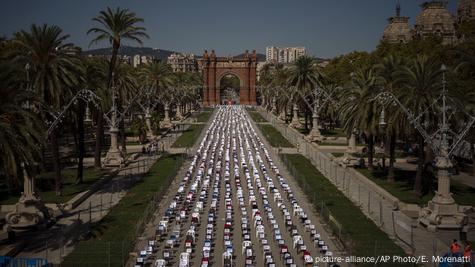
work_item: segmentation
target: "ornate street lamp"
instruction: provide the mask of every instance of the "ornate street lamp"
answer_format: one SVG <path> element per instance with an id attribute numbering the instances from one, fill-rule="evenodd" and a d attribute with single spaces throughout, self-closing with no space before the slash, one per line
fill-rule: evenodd
<path id="1" fill-rule="evenodd" d="M 111 138 L 111 145 L 107 153 L 103 163 L 105 166 L 112 167 L 117 167 L 122 165 L 126 162 L 124 156 L 120 150 L 118 145 L 118 141 L 119 125 L 124 119 L 130 109 L 135 102 L 142 96 L 143 92 L 141 92 L 134 97 L 130 102 L 124 105 L 123 112 L 119 112 L 116 101 L 117 97 L 117 93 L 114 76 L 115 76 L 114 71 L 112 74 L 112 105 L 111 110 L 104 115 L 104 117 L 109 126 L 109 134 Z"/>
<path id="2" fill-rule="evenodd" d="M 450 170 L 453 166 L 450 159 L 453 153 L 475 122 L 475 117 L 467 113 L 465 113 L 469 120 L 465 124 L 462 131 L 458 133 L 451 131 L 447 119 L 447 113 L 448 109 L 447 102 L 448 101 L 445 74 L 446 68 L 443 64 L 441 68 L 442 74 L 442 91 L 441 96 L 437 99 L 442 101 L 441 110 L 442 120 L 437 130 L 430 134 L 423 125 L 421 125 L 420 120 L 423 114 L 415 115 L 400 102 L 397 97 L 390 92 L 385 91 L 380 93 L 374 98 L 382 104 L 386 105 L 391 103 L 400 107 L 408 117 L 409 121 L 423 137 L 425 142 L 430 146 L 436 156 L 435 161 L 435 166 L 437 170 L 438 189 L 433 199 L 429 201 L 428 206 L 422 209 L 419 215 L 419 222 L 426 226 L 430 231 L 435 231 L 439 228 L 450 229 L 460 229 L 467 224 L 467 218 L 465 214 L 459 211 L 458 207 L 450 192 Z M 383 112 L 380 117 L 380 125 L 386 125 Z M 449 144 L 449 135 L 453 142 Z"/>
<path id="3" fill-rule="evenodd" d="M 91 124 L 92 122 L 91 113 L 88 102 L 86 108 L 85 113 L 85 117 L 84 122 L 87 124 Z"/>
<path id="4" fill-rule="evenodd" d="M 91 102 L 98 107 L 100 99 L 93 91 L 87 89 L 83 89 L 78 92 L 63 108 L 60 112 L 54 112 L 47 110 L 52 119 L 52 120 L 45 122 L 49 127 L 47 130 L 47 139 L 51 134 L 58 126 L 62 121 L 67 112 L 70 108 L 78 103 L 78 101 L 83 101 L 87 103 L 87 104 Z M 86 110 L 86 117 L 85 122 L 89 122 L 86 120 L 91 120 L 90 115 L 89 107 L 87 105 Z"/>
<path id="5" fill-rule="evenodd" d="M 317 85 L 316 85 L 312 92 L 313 98 L 312 102 L 309 102 L 299 91 L 297 92 L 304 101 L 304 102 L 311 111 L 312 109 L 312 122 L 313 126 L 312 129 L 306 138 L 308 141 L 313 142 L 317 141 L 318 142 L 325 140 L 325 137 L 321 134 L 320 130 L 319 119 L 319 115 L 321 111 L 325 106 L 328 102 L 332 100 L 332 97 L 336 90 L 333 90 L 330 94 L 328 93 Z M 340 88 L 335 88 L 338 89 Z"/>
<path id="6" fill-rule="evenodd" d="M 153 132 L 151 120 L 152 117 L 151 112 L 157 106 L 159 102 L 157 98 L 156 97 L 152 97 L 152 88 L 147 86 L 144 91 L 146 92 L 144 94 L 145 98 L 143 102 L 139 101 L 142 99 L 137 99 L 137 104 L 141 107 L 145 114 L 145 120 L 147 128 L 147 137 L 150 141 L 151 140 L 155 138 L 155 136 Z"/>

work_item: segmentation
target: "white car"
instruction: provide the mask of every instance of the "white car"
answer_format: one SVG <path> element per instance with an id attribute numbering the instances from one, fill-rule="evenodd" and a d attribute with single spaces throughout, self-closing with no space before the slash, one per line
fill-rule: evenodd
<path id="1" fill-rule="evenodd" d="M 163 259 L 157 259 L 155 262 L 154 267 L 165 267 L 166 265 L 166 261 Z"/>
<path id="2" fill-rule="evenodd" d="M 180 254 L 179 265 L 181 267 L 189 267 L 189 256 L 190 254 L 186 252 L 184 252 Z"/>

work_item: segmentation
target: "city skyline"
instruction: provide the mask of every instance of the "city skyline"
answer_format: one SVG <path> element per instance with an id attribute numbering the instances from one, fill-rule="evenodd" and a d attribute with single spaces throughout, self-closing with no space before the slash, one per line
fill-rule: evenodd
<path id="1" fill-rule="evenodd" d="M 246 50 L 255 49 L 264 55 L 266 46 L 306 46 L 308 54 L 326 59 L 353 51 L 371 51 L 377 46 L 387 23 L 387 18 L 394 15 L 397 0 L 385 1 L 364 0 L 356 2 L 347 0 L 335 1 L 326 0 L 317 2 L 301 1 L 261 1 L 254 3 L 249 1 L 227 2 L 208 0 L 197 3 L 183 0 L 154 2 L 148 1 L 132 4 L 126 1 L 107 2 L 103 1 L 86 3 L 54 1 L 40 2 L 28 0 L 4 2 L 4 7 L 0 12 L 1 19 L 0 34 L 9 37 L 15 32 L 29 27 L 32 23 L 41 24 L 45 23 L 59 25 L 66 34 L 72 35 L 69 40 L 84 50 L 107 47 L 106 43 L 88 46 L 91 37 L 85 32 L 94 25 L 92 20 L 104 7 L 126 7 L 145 20 L 144 24 L 151 39 L 145 40 L 143 46 L 200 55 L 206 50 L 215 50 L 218 55 L 237 55 Z M 414 24 L 415 17 L 421 11 L 420 4 L 425 1 L 401 0 L 402 15 L 410 17 L 410 25 Z M 457 0 L 449 0 L 448 9 L 455 15 Z M 131 43 L 125 45 L 137 45 Z"/>

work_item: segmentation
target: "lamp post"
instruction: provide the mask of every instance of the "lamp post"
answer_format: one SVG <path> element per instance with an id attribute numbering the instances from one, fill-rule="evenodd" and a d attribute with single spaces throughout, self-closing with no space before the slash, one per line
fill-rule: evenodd
<path id="1" fill-rule="evenodd" d="M 104 117 L 109 126 L 109 133 L 111 140 L 111 145 L 109 149 L 103 162 L 104 165 L 108 167 L 117 167 L 123 165 L 125 162 L 125 158 L 119 148 L 118 143 L 119 124 L 124 120 L 127 113 L 132 106 L 142 95 L 143 91 L 136 95 L 128 104 L 124 106 L 124 111 L 122 112 L 119 111 L 116 103 L 117 95 L 115 81 L 115 74 L 113 71 L 112 76 L 112 105 L 111 109 L 108 113 L 104 114 Z"/>
<path id="2" fill-rule="evenodd" d="M 277 99 L 275 95 L 272 98 L 272 103 L 271 112 L 272 114 L 276 114 L 277 110 Z"/>
<path id="3" fill-rule="evenodd" d="M 469 130 L 475 122 L 475 118 L 469 114 L 465 113 L 469 119 L 462 131 L 457 134 L 450 130 L 447 115 L 448 108 L 447 103 L 447 91 L 445 75 L 446 67 L 442 64 L 442 92 L 439 101 L 441 100 L 441 110 L 442 120 L 437 130 L 433 133 L 429 133 L 419 122 L 422 114 L 416 116 L 409 110 L 390 92 L 382 92 L 374 98 L 378 100 L 383 104 L 394 104 L 399 106 L 405 113 L 411 123 L 423 137 L 425 141 L 431 148 L 436 156 L 435 161 L 435 165 L 437 172 L 438 188 L 433 199 L 429 201 L 428 206 L 423 208 L 420 212 L 419 217 L 419 222 L 427 227 L 428 230 L 435 231 L 438 229 L 460 229 L 467 224 L 467 218 L 465 214 L 459 211 L 458 207 L 450 192 L 450 170 L 453 166 L 450 158 Z M 380 125 L 386 125 L 383 109 L 380 119 Z M 453 140 L 452 144 L 449 144 L 449 134 Z M 437 104 L 437 100 L 433 105 Z"/>
<path id="4" fill-rule="evenodd" d="M 357 128 L 353 128 L 351 131 L 350 136 L 348 142 L 347 148 L 341 161 L 342 165 L 347 166 L 354 166 L 358 161 L 358 160 L 353 154 L 357 152 L 356 141 Z M 351 101 L 355 101 L 356 99 L 354 96 L 350 96 L 349 100 Z M 353 72 L 350 73 L 351 78 L 353 78 L 355 74 Z"/>
<path id="5" fill-rule="evenodd" d="M 46 123 L 49 127 L 47 130 L 47 139 L 51 134 L 62 121 L 67 111 L 79 101 L 83 101 L 87 103 L 87 104 L 91 102 L 95 105 L 99 105 L 99 101 L 100 99 L 95 93 L 88 89 L 83 89 L 78 91 L 74 97 L 63 107 L 61 111 L 58 112 L 54 112 L 47 110 L 52 119 L 51 121 L 47 121 Z M 85 122 L 90 122 L 91 120 L 90 115 L 89 106 L 87 106 L 86 111 L 86 117 Z"/>
<path id="6" fill-rule="evenodd" d="M 302 125 L 299 120 L 298 113 L 299 109 L 297 104 L 295 101 L 292 105 L 293 114 L 291 122 L 288 126 L 296 129 L 302 128 Z"/>
<path id="7" fill-rule="evenodd" d="M 298 113 L 299 110 L 297 102 L 297 98 L 296 94 L 298 93 L 298 89 L 294 86 L 289 86 L 291 87 L 288 87 L 283 90 L 282 91 L 288 94 L 291 103 L 292 111 L 292 118 L 290 123 L 289 126 L 293 128 L 298 129 L 302 127 L 302 125 L 299 120 Z"/>
<path id="8" fill-rule="evenodd" d="M 119 128 L 118 128 L 120 121 L 118 117 L 118 111 L 116 103 L 116 88 L 114 78 L 114 72 L 112 75 L 112 107 L 110 112 L 112 117 L 108 120 L 109 124 L 109 132 L 111 140 L 111 144 L 103 163 L 109 167 L 114 167 L 122 165 L 125 161 L 123 156 L 118 146 L 118 138 Z"/>
<path id="9" fill-rule="evenodd" d="M 345 166 L 352 166 L 356 164 L 358 160 L 356 160 L 358 159 L 352 155 L 357 152 L 356 141 L 356 131 L 355 127 L 351 132 L 350 137 L 348 141 L 348 145 L 343 156 L 343 157 L 340 162 Z"/>
<path id="10" fill-rule="evenodd" d="M 150 87 L 146 87 L 145 92 L 145 99 L 144 103 L 138 100 L 137 102 L 144 112 L 145 121 L 147 128 L 147 137 L 150 141 L 151 140 L 155 138 L 155 136 L 153 132 L 151 120 L 152 118 L 151 111 L 157 106 L 159 102 L 158 99 L 152 98 L 152 88 Z"/>
<path id="11" fill-rule="evenodd" d="M 333 90 L 330 94 L 326 92 L 320 86 L 316 85 L 312 91 L 313 101 L 309 102 L 304 95 L 303 95 L 298 90 L 297 92 L 303 100 L 309 109 L 312 110 L 312 122 L 313 126 L 311 131 L 306 137 L 307 141 L 313 142 L 317 141 L 318 142 L 325 140 L 325 137 L 321 134 L 320 129 L 319 120 L 319 116 L 321 109 L 326 105 L 324 104 L 328 103 L 332 98 L 333 93 L 337 90 Z M 321 101 L 324 97 L 323 102 Z"/>
<path id="12" fill-rule="evenodd" d="M 164 106 L 164 119 L 161 123 L 161 127 L 166 128 L 171 128 L 173 127 L 173 123 L 171 122 L 169 113 L 170 109 L 170 105 L 169 101 L 165 101 Z"/>

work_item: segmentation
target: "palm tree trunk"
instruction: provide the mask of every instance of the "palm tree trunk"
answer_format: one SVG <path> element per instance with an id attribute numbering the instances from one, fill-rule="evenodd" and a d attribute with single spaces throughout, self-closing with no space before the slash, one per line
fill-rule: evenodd
<path id="1" fill-rule="evenodd" d="M 374 137 L 371 133 L 368 137 L 368 170 L 373 171 L 374 169 L 373 161 L 374 157 Z"/>
<path id="2" fill-rule="evenodd" d="M 117 42 L 113 42 L 113 47 L 112 52 L 111 59 L 109 63 L 108 83 L 108 85 L 109 90 L 112 84 L 112 75 L 114 71 L 117 59 L 118 52 L 120 45 L 121 44 Z"/>
<path id="3" fill-rule="evenodd" d="M 308 131 L 308 109 L 306 106 L 304 113 L 305 123 L 304 127 L 305 125 L 305 130 Z"/>
<path id="4" fill-rule="evenodd" d="M 95 153 L 94 160 L 94 164 L 95 168 L 99 169 L 102 167 L 101 162 L 102 143 L 103 135 L 103 123 L 102 111 L 100 107 L 98 107 L 97 118 L 96 134 Z"/>
<path id="5" fill-rule="evenodd" d="M 125 126 L 125 122 L 123 119 L 120 123 L 120 130 L 121 142 L 122 152 L 124 153 L 124 157 L 125 156 L 127 152 L 126 147 L 126 139 Z"/>
<path id="6" fill-rule="evenodd" d="M 55 185 L 55 191 L 57 196 L 61 196 L 62 194 L 61 168 L 59 150 L 59 146 L 57 134 L 57 130 L 54 130 L 51 135 L 50 138 L 52 146 L 53 162 L 54 171 Z"/>
<path id="7" fill-rule="evenodd" d="M 76 183 L 83 183 L 83 168 L 84 168 L 83 164 L 85 152 L 85 141 L 84 116 L 84 112 L 85 112 L 84 108 L 84 103 L 83 101 L 79 101 L 77 116 L 77 121 L 78 143 L 78 163 L 77 172 Z"/>
<path id="8" fill-rule="evenodd" d="M 422 136 L 423 135 L 418 134 L 419 150 L 417 171 L 414 184 L 414 191 L 417 196 L 420 197 L 422 196 L 422 178 L 424 167 L 424 155 L 425 157 L 424 148 L 424 140 Z"/>
<path id="9" fill-rule="evenodd" d="M 388 181 L 393 182 L 395 179 L 395 171 L 394 167 L 395 159 L 396 137 L 395 134 L 391 134 L 389 142 L 389 159 L 388 174 L 388 178 L 387 176 Z"/>

